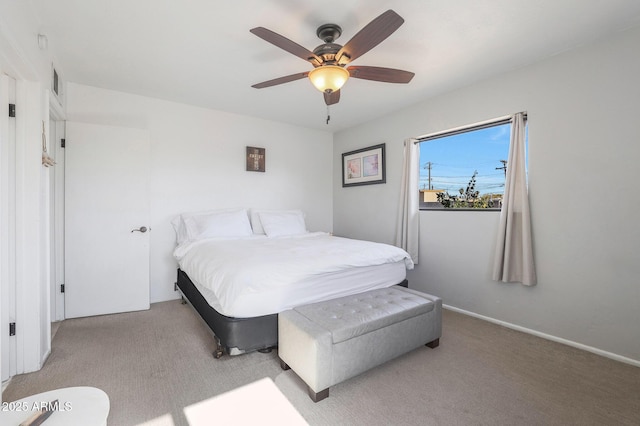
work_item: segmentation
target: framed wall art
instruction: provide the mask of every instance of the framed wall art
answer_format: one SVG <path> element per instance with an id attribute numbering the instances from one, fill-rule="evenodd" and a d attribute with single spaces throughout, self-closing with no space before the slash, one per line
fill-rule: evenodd
<path id="1" fill-rule="evenodd" d="M 342 154 L 342 187 L 386 183 L 385 168 L 385 144 L 376 145 Z"/>
<path id="2" fill-rule="evenodd" d="M 250 147 L 248 145 L 246 148 L 246 170 L 248 171 L 265 172 L 265 148 Z"/>

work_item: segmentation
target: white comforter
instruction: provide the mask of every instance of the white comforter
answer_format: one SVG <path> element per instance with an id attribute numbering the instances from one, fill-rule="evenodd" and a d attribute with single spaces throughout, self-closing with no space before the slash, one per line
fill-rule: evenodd
<path id="1" fill-rule="evenodd" d="M 286 299 L 291 294 L 302 291 L 297 286 L 306 281 L 312 282 L 317 276 L 328 277 L 320 282 L 331 281 L 332 274 L 348 273 L 378 265 L 403 262 L 406 269 L 413 269 L 413 263 L 410 257 L 404 250 L 390 245 L 337 237 L 324 233 L 310 233 L 292 237 L 270 238 L 263 236 L 238 239 L 209 239 L 186 243 L 176 248 L 174 255 L 181 269 L 186 272 L 193 282 L 212 291 L 217 299 L 221 313 L 230 316 L 257 316 L 272 313 L 266 300 Z M 243 314 L 242 300 L 247 300 L 252 306 L 250 315 Z M 288 301 L 280 300 L 278 306 L 288 307 Z M 357 276 L 352 275 L 352 282 L 357 282 Z M 362 283 L 358 283 L 364 290 L 369 289 Z M 330 298 L 326 294 L 318 300 Z M 264 312 L 260 312 L 260 306 L 264 306 Z M 313 286 L 318 287 L 318 279 Z M 295 297 L 300 301 L 300 293 Z M 398 282 L 390 282 L 388 286 Z"/>

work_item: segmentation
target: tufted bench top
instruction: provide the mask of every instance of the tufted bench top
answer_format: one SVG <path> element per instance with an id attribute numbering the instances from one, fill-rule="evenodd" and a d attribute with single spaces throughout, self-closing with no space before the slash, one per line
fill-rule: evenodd
<path id="1" fill-rule="evenodd" d="M 369 291 L 368 292 L 298 307 L 294 308 L 295 311 L 326 330 L 331 334 L 333 343 L 339 343 L 393 324 L 428 312 L 434 309 L 434 302 L 427 297 L 428 295 L 398 286 Z"/>

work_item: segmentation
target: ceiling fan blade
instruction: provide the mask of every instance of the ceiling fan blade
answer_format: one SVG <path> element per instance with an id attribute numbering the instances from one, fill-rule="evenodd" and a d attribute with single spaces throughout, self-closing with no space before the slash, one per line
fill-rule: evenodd
<path id="1" fill-rule="evenodd" d="M 322 64 L 322 59 L 311 51 L 281 35 L 263 27 L 257 27 L 250 30 L 250 32 L 270 43 L 294 55 L 312 63 L 314 67 Z"/>
<path id="2" fill-rule="evenodd" d="M 273 86 L 297 80 L 304 78 L 308 76 L 309 72 L 304 72 L 281 77 L 252 85 L 253 88 L 259 89 Z"/>
<path id="3" fill-rule="evenodd" d="M 349 71 L 351 77 L 382 82 L 397 83 L 409 83 L 415 74 L 412 72 L 401 70 L 388 68 L 367 66 L 351 66 L 346 69 Z"/>
<path id="4" fill-rule="evenodd" d="M 392 10 L 387 10 L 364 27 L 350 40 L 344 45 L 336 55 L 336 59 L 338 63 L 343 65 L 351 61 L 364 54 L 380 43 L 388 37 L 404 23 L 404 19 Z"/>
<path id="5" fill-rule="evenodd" d="M 339 90 L 329 93 L 324 92 L 324 98 L 326 105 L 331 105 L 336 104 L 339 102 L 340 98 L 340 90 Z"/>

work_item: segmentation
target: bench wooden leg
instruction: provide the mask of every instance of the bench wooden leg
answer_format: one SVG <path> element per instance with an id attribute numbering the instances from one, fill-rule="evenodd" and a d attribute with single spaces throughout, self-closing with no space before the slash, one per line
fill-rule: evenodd
<path id="1" fill-rule="evenodd" d="M 280 365 L 283 371 L 284 370 L 289 370 L 290 368 L 284 361 L 280 359 Z"/>
<path id="2" fill-rule="evenodd" d="M 307 388 L 309 397 L 313 400 L 314 403 L 318 402 L 328 397 L 329 395 L 329 388 L 328 388 L 316 393 L 316 392 L 312 390 L 308 385 Z"/>
<path id="3" fill-rule="evenodd" d="M 427 343 L 426 343 L 425 347 L 426 346 L 430 348 L 435 348 L 439 346 L 439 338 Z"/>

